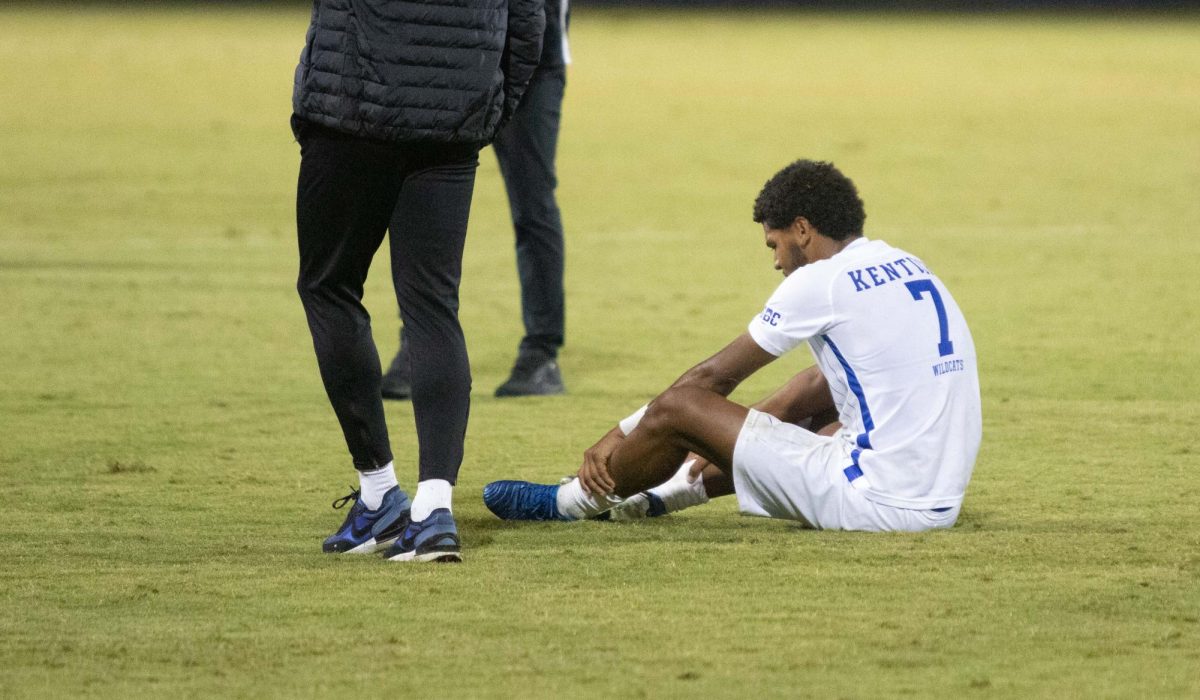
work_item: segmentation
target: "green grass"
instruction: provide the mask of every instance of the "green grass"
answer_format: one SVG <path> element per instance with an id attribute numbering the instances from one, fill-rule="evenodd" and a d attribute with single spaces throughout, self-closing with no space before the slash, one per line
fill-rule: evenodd
<path id="1" fill-rule="evenodd" d="M 294 284 L 293 189 L 299 154 L 287 128 L 291 75 L 308 15 L 300 10 L 0 10 L 0 589 L 0 697 L 443 695 L 454 697 L 1192 696 L 1200 695 L 1200 458 L 1200 274 L 1200 21 L 1139 17 L 577 13 L 560 160 L 561 199 L 568 228 L 569 344 L 562 355 L 569 397 L 497 402 L 489 393 L 504 377 L 520 334 L 511 230 L 494 158 L 484 154 L 465 264 L 463 311 L 477 387 L 456 509 L 468 557 L 460 567 L 410 567 L 320 555 L 317 543 L 341 520 L 327 505 L 355 479 L 320 383 Z M 918 253 L 949 283 L 972 325 L 981 360 L 985 423 L 983 447 L 959 526 L 948 532 L 900 536 L 808 532 L 785 523 L 739 518 L 729 501 L 647 524 L 507 525 L 490 517 L 477 495 L 484 482 L 507 476 L 550 480 L 570 471 L 600 432 L 743 329 L 778 280 L 749 209 L 763 180 L 799 156 L 833 159 L 858 182 L 868 207 L 868 233 Z M 394 351 L 395 314 L 383 256 L 367 289 L 382 354 Z M 401 481 L 413 485 L 415 445 L 407 404 L 388 404 Z M 748 402 L 809 362 L 802 351 L 753 378 L 736 396 Z"/>

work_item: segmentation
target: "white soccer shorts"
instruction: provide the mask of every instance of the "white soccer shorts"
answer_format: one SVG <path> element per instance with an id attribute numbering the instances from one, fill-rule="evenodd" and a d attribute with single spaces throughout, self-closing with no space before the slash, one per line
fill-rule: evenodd
<path id="1" fill-rule="evenodd" d="M 871 501 L 851 485 L 842 470 L 851 462 L 848 448 L 843 441 L 833 437 L 824 437 L 751 408 L 739 435 L 733 452 L 733 478 L 740 510 L 748 515 L 798 520 L 816 529 L 868 531 L 921 531 L 952 526 L 959 515 L 960 505 L 941 513 L 930 510 L 913 510 L 883 505 Z"/>

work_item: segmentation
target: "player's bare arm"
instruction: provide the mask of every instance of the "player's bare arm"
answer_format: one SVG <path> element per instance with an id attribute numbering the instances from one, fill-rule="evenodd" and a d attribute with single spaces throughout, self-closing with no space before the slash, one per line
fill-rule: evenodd
<path id="1" fill-rule="evenodd" d="M 694 387 L 727 397 L 744 380 L 777 358 L 765 351 L 754 341 L 748 333 L 743 333 L 717 353 L 690 369 L 674 382 L 668 390 L 683 387 Z"/>

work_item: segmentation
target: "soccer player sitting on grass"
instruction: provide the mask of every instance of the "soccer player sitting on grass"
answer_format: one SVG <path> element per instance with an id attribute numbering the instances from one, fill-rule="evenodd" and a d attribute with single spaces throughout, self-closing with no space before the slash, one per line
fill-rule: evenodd
<path id="1" fill-rule="evenodd" d="M 614 428 L 586 452 L 577 477 L 559 486 L 499 480 L 484 487 L 484 503 L 499 517 L 510 520 L 574 520 L 601 517 L 612 509 L 616 518 L 657 514 L 704 502 L 710 497 L 735 493 L 744 514 L 799 520 L 814 528 L 875 531 L 916 531 L 949 527 L 956 521 L 981 439 L 981 412 L 974 345 L 962 313 L 942 282 L 916 256 L 862 235 L 865 212 L 854 184 L 830 163 L 801 160 L 786 167 L 767 182 L 754 205 L 754 220 L 762 224 L 766 243 L 785 278 L 747 331 L 716 354 L 689 370 L 664 392 Z M 726 398 L 746 377 L 806 341 L 818 363 L 750 409 Z"/>

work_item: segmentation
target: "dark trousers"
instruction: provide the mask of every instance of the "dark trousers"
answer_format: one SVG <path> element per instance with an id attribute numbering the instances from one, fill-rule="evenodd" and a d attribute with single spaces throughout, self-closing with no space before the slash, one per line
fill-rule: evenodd
<path id="1" fill-rule="evenodd" d="M 471 380 L 467 352 L 457 312 L 462 255 L 478 159 L 478 146 L 431 144 L 393 144 L 357 138 L 296 119 L 295 130 L 302 149 L 297 200 L 297 223 L 300 261 L 297 287 L 310 327 L 321 376 L 356 467 L 366 471 L 393 461 L 380 392 L 381 370 L 368 314 L 361 302 L 368 267 L 388 230 L 394 287 L 410 343 L 413 374 L 412 399 L 419 444 L 419 478 L 456 481 L 468 417 Z"/>
<path id="2" fill-rule="evenodd" d="M 565 66 L 539 67 L 534 74 L 520 105 L 511 119 L 496 136 L 494 148 L 506 186 L 516 239 L 516 256 L 521 288 L 522 311 L 525 333 L 520 349 L 541 351 L 553 357 L 564 341 L 565 325 L 563 276 L 564 272 L 564 237 L 561 216 L 555 197 L 556 179 L 555 158 L 565 85 Z"/>

